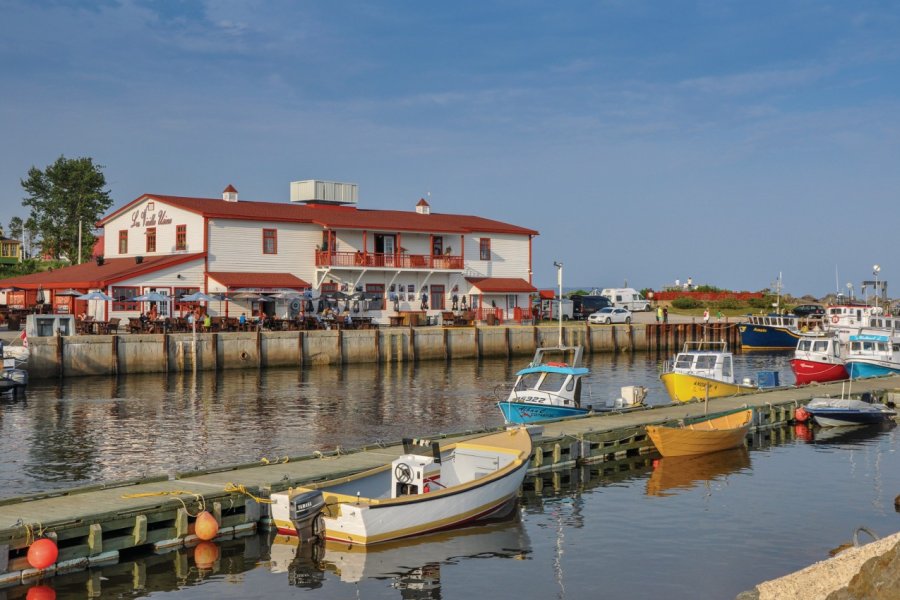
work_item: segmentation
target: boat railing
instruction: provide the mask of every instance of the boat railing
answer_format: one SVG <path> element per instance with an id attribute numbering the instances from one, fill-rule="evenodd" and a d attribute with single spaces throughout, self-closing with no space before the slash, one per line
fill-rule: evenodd
<path id="1" fill-rule="evenodd" d="M 682 352 L 712 351 L 717 352 L 728 352 L 727 344 L 724 340 L 720 341 L 701 340 L 699 341 L 685 341 Z"/>

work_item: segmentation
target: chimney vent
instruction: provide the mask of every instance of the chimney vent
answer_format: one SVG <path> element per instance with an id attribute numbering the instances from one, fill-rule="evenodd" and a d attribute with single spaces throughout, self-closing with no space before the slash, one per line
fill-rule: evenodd
<path id="1" fill-rule="evenodd" d="M 238 192 L 230 183 L 223 192 L 223 200 L 227 202 L 238 202 Z"/>
<path id="2" fill-rule="evenodd" d="M 416 208 L 417 213 L 426 215 L 430 214 L 430 206 L 428 202 L 423 198 L 417 203 Z"/>

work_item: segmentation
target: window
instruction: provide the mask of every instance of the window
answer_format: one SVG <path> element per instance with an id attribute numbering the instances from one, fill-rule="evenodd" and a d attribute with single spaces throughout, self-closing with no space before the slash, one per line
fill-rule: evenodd
<path id="1" fill-rule="evenodd" d="M 367 294 L 374 294 L 383 295 L 385 290 L 384 284 L 371 283 L 367 283 L 365 288 Z"/>
<path id="2" fill-rule="evenodd" d="M 439 256 L 443 254 L 443 237 L 432 237 L 432 256 Z"/>
<path id="3" fill-rule="evenodd" d="M 200 291 L 198 287 L 176 287 L 174 290 L 174 305 L 173 310 L 176 312 L 186 312 L 192 309 L 194 303 L 188 302 L 181 302 L 179 299 L 183 296 L 193 294 Z"/>
<path id="4" fill-rule="evenodd" d="M 182 251 L 187 249 L 187 242 L 186 225 L 176 225 L 176 238 L 175 251 Z"/>
<path id="5" fill-rule="evenodd" d="M 338 283 L 323 283 L 320 287 L 320 292 L 325 293 L 338 292 Z"/>
<path id="6" fill-rule="evenodd" d="M 263 254 L 277 254 L 277 229 L 263 229 Z"/>
<path id="7" fill-rule="evenodd" d="M 490 238 L 480 238 L 480 260 L 484 260 L 486 261 L 491 260 L 491 242 Z"/>
<path id="8" fill-rule="evenodd" d="M 434 284 L 430 286 L 430 296 L 429 303 L 431 308 L 435 310 L 445 310 L 445 286 L 443 285 Z"/>
<path id="9" fill-rule="evenodd" d="M 128 254 L 128 230 L 120 230 L 119 233 L 118 248 L 119 254 Z"/>
<path id="10" fill-rule="evenodd" d="M 139 311 L 139 303 L 131 301 L 130 299 L 141 294 L 138 287 L 126 287 L 111 287 L 111 295 L 114 300 L 112 306 L 112 311 Z"/>
<path id="11" fill-rule="evenodd" d="M 152 228 L 148 228 L 146 232 L 146 253 L 156 252 L 156 228 L 154 227 Z"/>

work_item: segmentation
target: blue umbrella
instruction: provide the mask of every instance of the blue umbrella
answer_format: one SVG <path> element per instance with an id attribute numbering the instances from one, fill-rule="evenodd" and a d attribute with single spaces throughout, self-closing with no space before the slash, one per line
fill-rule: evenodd
<path id="1" fill-rule="evenodd" d="M 91 301 L 92 300 L 107 301 L 111 301 L 114 299 L 110 296 L 109 296 L 101 291 L 95 291 L 76 297 L 77 300 Z"/>

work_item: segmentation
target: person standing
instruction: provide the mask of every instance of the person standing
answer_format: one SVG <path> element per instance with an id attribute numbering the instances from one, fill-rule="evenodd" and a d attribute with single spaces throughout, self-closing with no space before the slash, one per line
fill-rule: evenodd
<path id="1" fill-rule="evenodd" d="M 663 323 L 667 324 L 668 322 L 668 309 L 667 307 L 663 307 Z"/>
<path id="2" fill-rule="evenodd" d="M 664 311 L 663 307 L 659 306 L 657 308 L 656 320 L 659 324 L 662 320 L 664 315 Z"/>
<path id="3" fill-rule="evenodd" d="M 704 325 L 709 323 L 710 314 L 708 306 L 704 311 L 703 316 Z"/>

